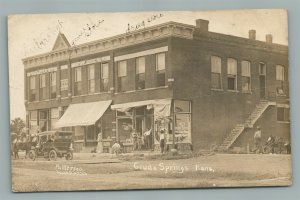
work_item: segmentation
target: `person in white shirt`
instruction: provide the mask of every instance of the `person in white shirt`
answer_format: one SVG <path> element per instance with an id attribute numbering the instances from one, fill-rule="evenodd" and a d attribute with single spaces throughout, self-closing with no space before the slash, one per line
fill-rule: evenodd
<path id="1" fill-rule="evenodd" d="M 151 148 L 151 143 L 150 145 L 151 139 L 150 140 L 151 136 L 150 138 L 151 135 L 151 128 L 150 130 L 148 129 L 144 132 L 144 136 L 145 142 L 144 142 L 147 149 Z"/>
<path id="2" fill-rule="evenodd" d="M 102 138 L 102 134 L 101 130 L 98 134 L 97 139 L 98 144 L 97 145 L 97 153 L 103 153 L 103 145 Z"/>

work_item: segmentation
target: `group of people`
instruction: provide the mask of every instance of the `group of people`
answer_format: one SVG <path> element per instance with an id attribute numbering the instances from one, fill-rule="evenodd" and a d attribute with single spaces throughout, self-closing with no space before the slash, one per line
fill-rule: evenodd
<path id="1" fill-rule="evenodd" d="M 134 128 L 131 134 L 131 135 L 133 142 L 133 150 L 141 150 L 143 146 L 146 149 L 150 149 L 151 147 L 151 129 L 146 129 L 146 130 L 142 135 L 140 132 L 136 132 L 136 131 Z"/>
<path id="2" fill-rule="evenodd" d="M 286 153 L 289 154 L 291 153 L 291 147 L 290 142 L 286 141 L 285 143 L 282 141 L 277 140 L 272 134 L 270 135 L 264 145 L 262 143 L 262 132 L 260 126 L 257 126 L 257 130 L 254 133 L 254 138 L 253 136 L 254 142 L 254 147 L 253 151 L 256 153 L 264 153 L 268 152 L 271 153 L 275 153 L 275 147 L 278 146 L 280 150 L 279 150 L 280 152 L 285 148 Z"/>

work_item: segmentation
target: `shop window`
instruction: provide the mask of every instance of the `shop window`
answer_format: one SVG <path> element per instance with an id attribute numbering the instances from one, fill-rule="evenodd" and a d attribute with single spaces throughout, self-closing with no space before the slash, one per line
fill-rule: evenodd
<path id="1" fill-rule="evenodd" d="M 47 131 L 48 129 L 48 110 L 40 110 L 39 113 L 39 127 L 40 131 Z"/>
<path id="2" fill-rule="evenodd" d="M 132 143 L 132 138 L 131 134 L 133 129 L 133 123 L 132 118 L 119 118 L 117 124 L 118 122 L 118 136 L 120 141 L 124 144 L 128 143 Z"/>
<path id="3" fill-rule="evenodd" d="M 46 74 L 41 74 L 40 76 L 39 83 L 40 93 L 39 91 L 40 99 L 41 100 L 47 99 L 46 98 L 47 93 L 46 88 Z"/>
<path id="4" fill-rule="evenodd" d="M 237 61 L 235 59 L 229 58 L 227 61 L 227 89 L 230 90 L 237 90 Z"/>
<path id="5" fill-rule="evenodd" d="M 95 127 L 94 124 L 93 126 L 88 126 L 86 129 L 87 133 L 86 131 L 86 140 L 89 141 L 96 141 L 97 137 L 96 139 Z"/>
<path id="6" fill-rule="evenodd" d="M 36 76 L 30 76 L 29 81 L 29 101 L 35 101 L 36 99 Z"/>
<path id="7" fill-rule="evenodd" d="M 81 73 L 81 67 L 78 67 L 73 70 L 75 70 L 74 87 L 74 95 L 76 96 L 81 94 L 81 82 L 82 78 Z"/>
<path id="8" fill-rule="evenodd" d="M 174 105 L 175 107 L 175 112 L 178 113 L 190 113 L 191 111 L 190 105 L 191 107 L 190 101 L 176 100 Z"/>
<path id="9" fill-rule="evenodd" d="M 37 124 L 38 126 L 37 122 L 38 120 L 37 115 L 37 111 L 30 111 L 29 114 L 29 126 L 30 130 L 37 130 Z"/>
<path id="10" fill-rule="evenodd" d="M 241 67 L 242 83 L 242 91 L 251 91 L 251 75 L 250 62 L 248 61 L 242 61 L 241 63 Z"/>
<path id="11" fill-rule="evenodd" d="M 277 90 L 277 94 L 282 95 L 284 94 L 283 83 L 284 85 L 284 67 L 281 65 L 276 65 L 276 80 L 277 84 L 276 82 L 277 85 L 276 90 Z"/>
<path id="12" fill-rule="evenodd" d="M 50 93 L 51 99 L 57 98 L 56 97 L 56 72 L 51 72 L 50 75 Z"/>
<path id="13" fill-rule="evenodd" d="M 95 92 L 95 65 L 88 65 L 88 93 L 92 94 L 93 93 Z"/>
<path id="14" fill-rule="evenodd" d="M 282 122 L 289 122 L 290 120 L 290 110 L 289 108 L 281 107 L 277 107 L 277 121 Z"/>
<path id="15" fill-rule="evenodd" d="M 157 80 L 157 87 L 164 86 L 165 86 L 165 80 L 166 82 L 165 73 L 165 69 L 166 65 L 165 67 L 166 62 L 165 53 L 159 53 L 161 54 L 156 54 L 156 64 Z"/>
<path id="16" fill-rule="evenodd" d="M 109 67 L 108 63 L 103 63 L 101 66 L 101 82 L 100 84 L 101 88 L 101 92 L 107 92 L 109 89 Z"/>
<path id="17" fill-rule="evenodd" d="M 127 61 L 120 61 L 118 64 L 118 91 L 121 92 L 125 91 L 126 80 L 127 76 Z"/>
<path id="18" fill-rule="evenodd" d="M 180 143 L 191 143 L 191 102 L 189 101 L 175 100 L 174 102 L 175 128 L 175 142 Z"/>
<path id="19" fill-rule="evenodd" d="M 117 111 L 117 116 L 132 116 L 133 114 L 133 109 L 128 109 L 128 110 L 121 112 L 123 111 Z"/>
<path id="20" fill-rule="evenodd" d="M 136 80 L 135 84 L 136 90 L 145 89 L 145 57 L 141 57 L 136 59 Z"/>
<path id="21" fill-rule="evenodd" d="M 216 56 L 212 56 L 211 59 L 211 88 L 216 89 L 221 89 L 222 87 L 221 70 L 221 58 Z"/>

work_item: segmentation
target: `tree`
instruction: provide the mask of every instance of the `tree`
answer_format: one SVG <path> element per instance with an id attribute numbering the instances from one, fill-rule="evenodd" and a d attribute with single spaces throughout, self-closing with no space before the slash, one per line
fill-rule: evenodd
<path id="1" fill-rule="evenodd" d="M 18 135 L 20 135 L 22 131 L 22 129 L 26 127 L 24 120 L 23 120 L 20 118 L 16 118 L 12 120 L 11 119 L 10 130 L 10 131 L 17 134 Z"/>

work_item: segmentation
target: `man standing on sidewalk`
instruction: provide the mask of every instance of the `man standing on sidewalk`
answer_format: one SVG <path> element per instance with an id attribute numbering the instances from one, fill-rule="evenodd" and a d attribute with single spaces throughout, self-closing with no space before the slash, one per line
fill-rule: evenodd
<path id="1" fill-rule="evenodd" d="M 254 139 L 255 149 L 255 153 L 261 153 L 261 130 L 259 126 L 257 126 L 257 130 L 254 134 Z"/>
<path id="2" fill-rule="evenodd" d="M 161 129 L 160 132 L 160 143 L 161 153 L 163 154 L 164 153 L 165 145 L 165 133 L 164 129 Z"/>

